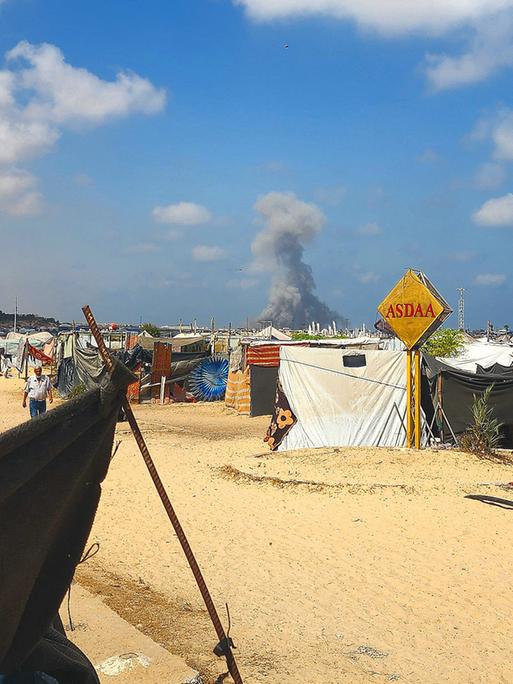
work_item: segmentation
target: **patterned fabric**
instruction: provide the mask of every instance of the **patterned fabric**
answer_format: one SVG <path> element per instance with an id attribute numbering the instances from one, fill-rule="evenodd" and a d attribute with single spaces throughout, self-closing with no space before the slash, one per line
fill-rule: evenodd
<path id="1" fill-rule="evenodd" d="M 297 418 L 294 414 L 279 381 L 278 380 L 276 395 L 275 407 L 271 422 L 266 435 L 264 439 L 268 444 L 271 450 L 276 450 L 290 430 L 297 423 Z"/>
<path id="2" fill-rule="evenodd" d="M 228 375 L 228 379 L 225 397 L 225 405 L 236 410 L 240 414 L 249 415 L 250 411 L 250 382 L 249 367 L 244 371 L 230 371 Z"/>
<path id="3" fill-rule="evenodd" d="M 27 351 L 30 356 L 41 361 L 46 364 L 52 364 L 53 360 L 42 351 L 34 347 L 29 343 L 27 341 Z"/>
<path id="4" fill-rule="evenodd" d="M 261 346 L 249 347 L 247 351 L 247 361 L 248 365 L 254 365 L 278 367 L 280 362 L 280 349 L 279 345 L 263 345 Z"/>

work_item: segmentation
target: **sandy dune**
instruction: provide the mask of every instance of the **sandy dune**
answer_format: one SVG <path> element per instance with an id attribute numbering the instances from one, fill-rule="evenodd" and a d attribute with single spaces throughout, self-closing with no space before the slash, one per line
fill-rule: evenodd
<path id="1" fill-rule="evenodd" d="M 239 664 L 246 683 L 433 682 L 511 682 L 513 584 L 510 545 L 513 511 L 463 498 L 468 493 L 485 493 L 513 500 L 513 494 L 487 483 L 513 481 L 513 466 L 479 460 L 461 453 L 378 449 L 335 449 L 270 455 L 261 440 L 268 420 L 235 416 L 219 405 L 138 406 L 135 413 L 221 613 L 228 602 Z M 117 439 L 122 441 L 110 469 L 91 539 L 100 543 L 100 554 L 79 569 L 79 582 L 105 597 L 107 603 L 144 632 L 180 655 L 205 675 L 205 682 L 214 682 L 224 665 L 210 653 L 216 640 L 190 572 L 126 425 L 118 424 Z M 20 381 L 0 379 L 0 428 L 5 429 L 27 416 L 20 407 Z"/>

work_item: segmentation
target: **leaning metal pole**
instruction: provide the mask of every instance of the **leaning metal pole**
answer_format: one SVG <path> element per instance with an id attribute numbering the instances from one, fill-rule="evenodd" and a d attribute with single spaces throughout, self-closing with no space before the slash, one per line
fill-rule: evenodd
<path id="1" fill-rule="evenodd" d="M 225 632 L 215 606 L 202 574 L 183 529 L 179 521 L 152 459 L 129 402 L 125 396 L 123 403 L 123 408 L 148 470 L 186 557 L 199 589 L 216 632 L 219 642 L 214 651 L 216 655 L 225 657 L 228 669 L 233 679 L 236 684 L 243 684 L 232 650 L 233 642 Z M 107 349 L 90 307 L 87 305 L 81 308 L 97 344 L 101 356 L 109 373 L 113 371 L 113 361 Z"/>

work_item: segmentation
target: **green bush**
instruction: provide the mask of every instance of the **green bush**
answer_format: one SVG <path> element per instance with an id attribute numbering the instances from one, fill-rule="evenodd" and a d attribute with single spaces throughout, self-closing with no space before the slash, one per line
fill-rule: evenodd
<path id="1" fill-rule="evenodd" d="M 436 331 L 427 341 L 421 349 L 432 356 L 445 357 L 455 357 L 464 349 L 464 334 L 462 331 L 445 328 Z"/>

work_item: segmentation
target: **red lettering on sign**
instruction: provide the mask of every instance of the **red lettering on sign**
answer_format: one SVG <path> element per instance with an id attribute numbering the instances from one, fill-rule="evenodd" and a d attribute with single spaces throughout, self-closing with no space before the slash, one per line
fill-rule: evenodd
<path id="1" fill-rule="evenodd" d="M 416 306 L 412 303 L 397 303 L 396 305 L 390 304 L 387 310 L 386 318 L 403 318 L 401 317 L 410 318 L 416 317 L 429 318 L 436 318 L 431 302 L 424 310 L 419 302 Z"/>

